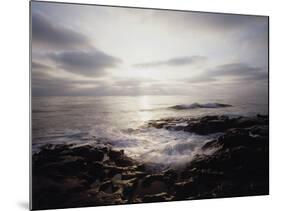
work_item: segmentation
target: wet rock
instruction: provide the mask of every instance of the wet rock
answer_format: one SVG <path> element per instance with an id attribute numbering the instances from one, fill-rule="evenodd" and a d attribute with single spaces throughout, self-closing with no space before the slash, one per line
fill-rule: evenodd
<path id="1" fill-rule="evenodd" d="M 212 141 L 205 144 L 202 148 L 202 150 L 216 149 L 212 154 L 208 155 L 203 154 L 197 157 L 186 167 L 185 174 L 185 178 L 190 177 L 196 178 L 194 183 L 198 189 L 198 193 L 204 193 L 206 197 L 220 197 L 231 196 L 246 195 L 267 194 L 268 192 L 269 169 L 268 154 L 269 150 L 268 143 L 268 127 L 257 125 L 249 128 L 240 128 L 230 129 L 225 132 L 225 134 Z M 206 186 L 200 188 L 200 184 L 204 184 Z M 182 195 L 188 194 L 181 191 Z"/>
<path id="2" fill-rule="evenodd" d="M 132 180 L 128 180 L 128 182 L 124 183 L 123 189 L 123 193 L 124 195 L 129 197 L 131 200 L 131 198 L 133 195 L 133 193 L 136 189 L 138 185 L 138 179 L 130 179 Z"/>
<path id="3" fill-rule="evenodd" d="M 106 193 L 102 191 L 100 191 L 94 196 L 93 201 L 94 201 L 96 205 L 112 205 L 123 204 L 127 202 L 127 201 L 122 198 L 122 194 L 118 193 Z"/>
<path id="4" fill-rule="evenodd" d="M 178 174 L 175 170 L 171 169 L 170 169 L 166 171 L 165 171 L 163 176 L 163 180 L 167 183 L 173 184 L 177 179 L 178 175 Z"/>
<path id="5" fill-rule="evenodd" d="M 120 150 L 120 151 L 110 149 L 108 153 L 108 157 L 109 155 L 110 159 L 115 160 L 119 158 L 124 155 L 124 150 Z"/>
<path id="6" fill-rule="evenodd" d="M 184 129 L 184 131 L 193 132 L 202 135 L 204 135 L 212 133 L 222 132 L 231 127 L 232 121 L 228 117 L 224 116 L 207 116 L 200 119 L 189 123 Z"/>
<path id="7" fill-rule="evenodd" d="M 239 128 L 237 129 L 232 129 L 228 130 L 225 134 L 221 136 L 216 140 L 207 143 L 201 148 L 204 149 L 212 148 L 232 149 L 236 147 L 242 146 L 255 148 L 256 147 L 266 147 L 268 143 L 267 141 L 263 141 L 263 142 L 258 141 L 257 137 L 252 137 L 254 136 L 250 135 L 251 129 L 243 129 Z M 258 132 L 261 136 L 262 132 L 264 136 L 268 136 L 268 132 L 264 131 L 265 130 L 264 128 L 263 132 L 259 131 L 256 126 L 256 129 L 252 129 L 252 133 L 257 134 Z M 269 137 L 265 137 L 263 138 L 267 138 Z"/>
<path id="8" fill-rule="evenodd" d="M 250 128 L 249 129 L 249 135 L 251 136 L 258 137 L 256 136 L 263 137 L 268 137 L 269 135 L 269 130 L 268 125 L 261 125 L 259 126 L 254 126 Z"/>
<path id="9" fill-rule="evenodd" d="M 172 198 L 168 193 L 164 192 L 160 193 L 151 195 L 146 195 L 144 196 L 142 201 L 145 202 L 159 202 L 168 201 L 172 199 Z"/>
<path id="10" fill-rule="evenodd" d="M 147 175 L 147 176 L 143 178 L 142 182 L 142 186 L 145 187 L 149 186 L 149 184 L 150 186 L 152 182 L 157 181 L 164 181 L 164 175 L 162 174 L 153 174 L 151 175 Z"/>
<path id="11" fill-rule="evenodd" d="M 178 199 L 183 199 L 190 196 L 195 195 L 196 195 L 198 191 L 197 190 L 196 184 L 192 181 L 188 181 L 186 182 L 179 182 L 174 184 L 175 197 Z"/>
<path id="12" fill-rule="evenodd" d="M 111 165 L 105 165 L 104 168 L 108 170 L 108 173 L 107 174 L 109 178 L 113 177 L 117 174 L 120 174 L 127 171 L 130 171 L 130 168 L 122 167 L 115 166 Z"/>
<path id="13" fill-rule="evenodd" d="M 131 159 L 127 157 L 122 155 L 122 156 L 116 159 L 115 162 L 117 166 L 123 166 L 123 167 L 127 166 L 131 166 L 135 164 L 135 162 Z"/>
<path id="14" fill-rule="evenodd" d="M 129 179 L 136 178 L 140 179 L 144 177 L 145 175 L 146 177 L 146 173 L 138 171 L 134 171 L 132 172 L 126 172 L 122 174 L 122 179 L 126 180 Z"/>
<path id="15" fill-rule="evenodd" d="M 88 160 L 95 161 L 102 161 L 104 157 L 104 152 L 101 150 L 93 147 L 89 145 L 85 145 L 87 146 L 83 146 L 72 148 L 72 152 L 68 154 L 79 156 L 81 156 L 87 158 Z"/>
<path id="16" fill-rule="evenodd" d="M 252 117 L 245 117 L 239 116 L 241 117 L 229 118 L 228 116 L 220 115 L 222 116 L 214 115 L 212 116 L 207 116 L 196 118 L 168 118 L 160 120 L 150 121 L 148 124 L 149 127 L 154 127 L 159 129 L 161 128 L 178 131 L 181 130 L 196 133 L 201 135 L 205 135 L 220 132 L 224 132 L 229 129 L 234 128 L 244 128 L 251 127 L 257 125 L 268 125 L 268 116 L 259 115 Z"/>
<path id="17" fill-rule="evenodd" d="M 33 190 L 33 208 L 63 208 L 67 207 L 104 205 L 109 204 L 119 204 L 126 203 L 130 197 L 129 196 L 134 190 L 138 183 L 138 179 L 126 180 L 120 183 L 116 182 L 122 178 L 122 172 L 125 176 L 129 171 L 135 177 L 141 177 L 142 173 L 135 171 L 138 167 L 136 162 L 124 155 L 123 151 L 114 151 L 107 148 L 98 148 L 88 145 L 79 146 L 69 145 L 47 145 L 42 147 L 42 151 L 38 152 L 33 155 Z M 108 159 L 104 163 L 104 157 L 109 153 Z M 131 165 L 129 166 L 117 166 L 116 163 L 120 165 Z M 127 194 L 127 199 L 124 198 L 124 194 Z M 89 197 L 90 193 L 94 194 Z"/>
<path id="18" fill-rule="evenodd" d="M 109 179 L 109 181 L 107 181 L 101 184 L 99 188 L 100 191 L 109 192 L 113 193 L 112 192 L 112 183 Z"/>
<path id="19" fill-rule="evenodd" d="M 138 166 L 137 164 L 136 170 L 138 171 L 142 171 L 142 172 L 146 171 L 146 168 L 144 164 L 139 164 Z"/>

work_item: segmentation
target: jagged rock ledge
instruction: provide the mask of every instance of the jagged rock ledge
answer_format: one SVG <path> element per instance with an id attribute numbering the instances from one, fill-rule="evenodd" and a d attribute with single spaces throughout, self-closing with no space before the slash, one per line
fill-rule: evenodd
<path id="1" fill-rule="evenodd" d="M 192 132 L 197 134 L 204 135 L 220 132 L 224 132 L 231 128 L 245 128 L 257 125 L 268 125 L 268 115 L 259 115 L 251 117 L 242 117 L 244 116 L 234 117 L 230 118 L 229 116 L 221 115 L 222 116 L 216 115 L 211 116 L 205 116 L 197 118 L 182 117 L 178 118 L 166 118 L 158 120 L 152 120 L 148 122 L 148 126 L 160 129 L 163 128 L 168 130 L 183 131 Z"/>

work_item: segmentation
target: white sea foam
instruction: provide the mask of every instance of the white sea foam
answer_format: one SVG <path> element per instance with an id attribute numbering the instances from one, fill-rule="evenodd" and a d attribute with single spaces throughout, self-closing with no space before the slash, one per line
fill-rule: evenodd
<path id="1" fill-rule="evenodd" d="M 129 132 L 123 131 L 119 131 L 115 128 L 97 130 L 97 127 L 91 131 L 91 134 L 95 134 L 97 138 L 101 137 L 105 138 L 114 148 L 119 149 L 123 149 L 127 154 L 135 159 L 145 162 L 149 163 L 158 164 L 162 166 L 179 165 L 186 162 L 191 160 L 194 155 L 198 153 L 202 145 L 208 141 L 213 140 L 218 134 L 214 134 L 211 136 L 204 136 L 196 135 L 191 133 L 180 131 L 170 131 L 163 129 L 147 128 L 132 130 L 134 129 L 130 129 Z"/>

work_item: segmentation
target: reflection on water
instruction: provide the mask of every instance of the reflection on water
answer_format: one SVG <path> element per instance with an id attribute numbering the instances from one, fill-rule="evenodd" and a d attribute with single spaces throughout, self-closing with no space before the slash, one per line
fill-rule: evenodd
<path id="1" fill-rule="evenodd" d="M 148 96 L 142 96 L 138 98 L 139 102 L 139 105 L 140 109 L 137 114 L 139 118 L 140 123 L 141 122 L 145 122 L 151 119 L 152 119 L 152 112 L 151 112 L 148 110 L 152 108 L 151 107 L 152 103 L 150 101 L 151 97 L 150 99 Z"/>

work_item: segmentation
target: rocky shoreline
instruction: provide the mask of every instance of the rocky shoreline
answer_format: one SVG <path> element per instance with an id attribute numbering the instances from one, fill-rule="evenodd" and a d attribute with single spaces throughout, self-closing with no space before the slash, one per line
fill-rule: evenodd
<path id="1" fill-rule="evenodd" d="M 218 138 L 207 143 L 201 149 L 203 153 L 196 155 L 194 159 L 179 169 L 171 168 L 161 172 L 152 172 L 145 163 L 141 163 L 128 157 L 122 150 L 118 151 L 109 146 L 71 145 L 46 145 L 41 148 L 40 152 L 33 154 L 32 163 L 32 173 L 33 181 L 32 185 L 33 197 L 32 205 L 33 209 L 44 209 L 74 207 L 153 202 L 208 198 L 256 195 L 265 195 L 269 193 L 269 143 L 268 116 L 258 115 L 254 117 L 239 117 L 231 118 L 227 116 L 206 116 L 198 118 L 169 118 L 150 121 L 147 126 L 161 129 L 174 130 L 180 130 L 203 135 L 219 132 L 223 133 Z"/>

